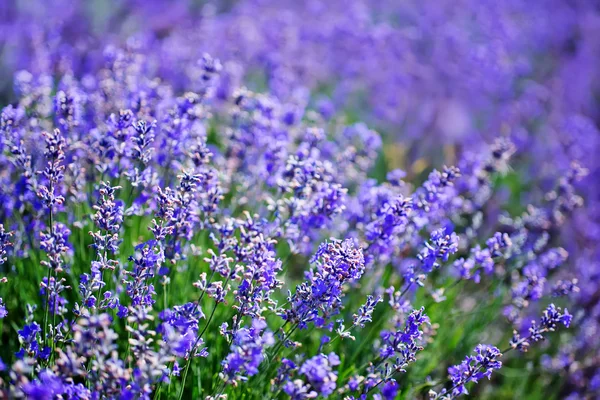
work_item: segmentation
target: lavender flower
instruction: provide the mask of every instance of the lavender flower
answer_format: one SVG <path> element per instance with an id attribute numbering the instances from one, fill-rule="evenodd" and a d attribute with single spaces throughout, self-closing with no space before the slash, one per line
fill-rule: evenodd
<path id="1" fill-rule="evenodd" d="M 0 224 L 0 265 L 4 264 L 7 260 L 7 256 L 6 258 L 8 248 L 12 246 L 12 244 L 10 241 L 11 236 L 13 235 L 11 231 L 7 232 L 2 224 Z"/>
<path id="2" fill-rule="evenodd" d="M 489 250 L 491 257 L 498 257 L 502 255 L 504 250 L 512 246 L 512 243 L 508 234 L 504 233 L 496 232 L 493 237 L 487 240 L 486 244 Z"/>
<path id="3" fill-rule="evenodd" d="M 163 311 L 160 316 L 163 321 L 163 325 L 157 330 L 163 334 L 167 340 L 174 338 L 175 342 L 171 344 L 174 354 L 179 357 L 187 357 L 196 352 L 204 343 L 201 339 L 197 341 L 197 337 L 200 319 L 205 319 L 205 316 L 201 308 L 191 302 L 180 306 L 175 306 L 172 310 L 168 309 Z M 204 354 L 205 350 L 199 353 Z"/>
<path id="4" fill-rule="evenodd" d="M 64 167 L 65 154 L 64 150 L 66 145 L 66 141 L 59 129 L 57 129 L 51 132 L 53 133 L 45 132 L 43 134 L 46 145 L 44 155 L 47 161 L 47 166 L 44 170 L 39 172 L 45 179 L 47 183 L 40 186 L 38 189 L 37 195 L 50 210 L 51 214 L 55 208 L 64 202 L 64 197 L 58 193 L 58 186 L 64 177 Z"/>
<path id="5" fill-rule="evenodd" d="M 550 304 L 544 311 L 539 323 L 532 321 L 527 336 L 523 336 L 515 330 L 513 334 L 513 337 L 510 341 L 510 347 L 524 352 L 528 350 L 531 341 L 536 342 L 545 340 L 544 333 L 555 331 L 559 323 L 569 328 L 572 318 L 572 317 L 565 308 L 564 313 L 561 308 L 557 307 L 553 304 Z"/>
<path id="6" fill-rule="evenodd" d="M 0 319 L 1 319 L 5 318 L 8 314 L 7 309 L 6 311 L 6 306 L 3 301 L 1 297 L 0 299 Z"/>
<path id="7" fill-rule="evenodd" d="M 465 385 L 471 382 L 476 382 L 485 377 L 490 379 L 493 371 L 502 368 L 502 362 L 498 360 L 502 355 L 499 350 L 493 346 L 480 344 L 475 349 L 475 356 L 467 356 L 461 364 L 450 367 L 448 371 L 453 387 L 447 392 L 443 391 L 435 398 L 455 398 L 461 395 L 465 395 L 469 393 Z"/>
<path id="8" fill-rule="evenodd" d="M 467 259 L 461 258 L 455 261 L 453 265 L 462 279 L 473 279 L 476 283 L 480 282 L 481 271 L 488 275 L 493 274 L 495 265 L 494 258 L 504 257 L 512 245 L 509 235 L 496 232 L 493 237 L 486 241 L 487 249 L 482 249 L 478 244 L 471 249 L 471 254 Z"/>
<path id="9" fill-rule="evenodd" d="M 399 390 L 399 385 L 394 381 L 389 381 L 384 384 L 384 385 L 381 391 L 381 394 L 384 400 L 392 400 L 396 398 Z"/>
<path id="10" fill-rule="evenodd" d="M 39 380 L 38 380 L 25 384 L 22 389 L 27 398 L 36 399 L 42 399 L 53 398 L 65 394 L 67 391 L 66 386 L 59 377 L 55 376 L 51 371 L 45 370 L 39 373 Z"/>
<path id="11" fill-rule="evenodd" d="M 307 281 L 297 286 L 295 293 L 288 296 L 288 300 L 291 306 L 282 313 L 282 319 L 297 325 L 302 329 L 306 328 L 311 321 L 318 327 L 325 325 L 331 316 L 336 315 L 341 307 L 341 300 L 343 296 L 343 284 L 357 281 L 362 275 L 364 271 L 364 259 L 361 249 L 356 249 L 351 240 L 342 241 L 335 240 L 321 244 L 311 261 L 316 265 L 312 270 L 306 273 Z"/>
<path id="12" fill-rule="evenodd" d="M 154 304 L 155 300 L 152 295 L 156 294 L 152 283 L 152 279 L 157 272 L 164 259 L 163 253 L 155 241 L 150 241 L 136 246 L 135 250 L 136 252 L 134 256 L 130 256 L 129 260 L 133 263 L 133 267 L 131 271 L 127 271 L 125 282 L 127 289 L 127 293 L 130 297 L 134 306 L 148 306 Z"/>
<path id="13" fill-rule="evenodd" d="M 365 323 L 372 321 L 372 314 L 377 304 L 382 301 L 382 296 L 375 297 L 369 294 L 365 303 L 359 308 L 358 313 L 353 315 L 353 326 L 359 326 L 364 329 Z"/>
<path id="14" fill-rule="evenodd" d="M 417 257 L 422 262 L 422 270 L 426 273 L 430 273 L 434 268 L 439 268 L 441 262 L 446 262 L 451 254 L 455 253 L 458 249 L 458 236 L 453 232 L 448 234 L 442 229 L 434 231 L 431 235 L 431 242 L 426 242 L 424 247 Z"/>
<path id="15" fill-rule="evenodd" d="M 17 358 L 22 359 L 26 355 L 36 358 L 37 357 L 46 358 L 49 354 L 49 348 L 40 348 L 39 341 L 39 334 L 42 332 L 40 327 L 37 323 L 33 322 L 29 324 L 26 324 L 22 329 L 18 331 L 19 338 L 21 345 L 21 350 L 16 354 Z"/>
<path id="16" fill-rule="evenodd" d="M 284 392 L 289 395 L 292 399 L 306 399 L 321 396 L 326 397 L 332 394 L 336 388 L 337 374 L 332 368 L 340 364 L 339 358 L 334 352 L 328 355 L 320 354 L 305 361 L 299 370 L 299 374 L 304 376 L 305 380 L 298 379 L 293 381 L 288 381 L 284 386 Z"/>
<path id="17" fill-rule="evenodd" d="M 253 320 L 250 328 L 242 328 L 235 333 L 231 349 L 231 353 L 223 360 L 223 371 L 221 375 L 225 381 L 230 382 L 237 380 L 245 380 L 249 377 L 258 373 L 258 368 L 265 356 L 265 350 L 275 342 L 272 333 L 266 329 L 267 326 L 265 322 L 260 320 Z"/>
<path id="18" fill-rule="evenodd" d="M 120 242 L 119 233 L 123 220 L 123 203 L 115 199 L 115 194 L 117 190 L 121 188 L 120 186 L 112 187 L 106 182 L 102 182 L 99 190 L 100 198 L 94 208 L 96 212 L 92 218 L 94 222 L 100 231 L 92 233 L 91 234 L 94 239 L 94 245 L 98 254 L 103 254 L 105 250 L 114 254 L 118 252 L 118 247 Z"/>
<path id="19" fill-rule="evenodd" d="M 70 250 L 68 239 L 71 233 L 67 226 L 61 223 L 57 223 L 50 227 L 50 233 L 42 233 L 40 236 L 41 241 L 40 245 L 40 249 L 44 251 L 48 257 L 48 261 L 43 260 L 41 264 L 46 267 L 55 272 L 62 272 L 64 268 L 64 257 Z"/>
<path id="20" fill-rule="evenodd" d="M 577 286 L 578 280 L 576 278 L 569 280 L 560 280 L 555 283 L 552 290 L 552 296 L 555 297 L 566 296 L 575 293 L 579 292 L 579 287 Z"/>
<path id="21" fill-rule="evenodd" d="M 273 306 L 274 302 L 271 299 L 271 295 L 277 288 L 281 287 L 282 283 L 277 277 L 282 268 L 282 261 L 277 259 L 273 247 L 274 242 L 265 239 L 262 233 L 255 235 L 248 235 L 249 231 L 245 227 L 242 231 L 241 238 L 248 243 L 245 253 L 244 258 L 247 264 L 243 270 L 240 284 L 235 292 L 235 300 L 238 305 L 234 305 L 234 308 L 239 310 L 239 315 L 236 315 L 234 322 L 237 324 L 237 320 L 249 315 L 252 318 L 259 318 L 269 305 Z"/>
<path id="22" fill-rule="evenodd" d="M 424 312 L 424 308 L 417 310 L 413 310 L 407 318 L 404 327 L 393 332 L 385 331 L 381 332 L 382 345 L 379 352 L 381 360 L 386 360 L 390 359 L 392 362 L 388 369 L 387 363 L 385 368 L 384 381 L 390 378 L 393 373 L 399 371 L 405 372 L 405 369 L 408 364 L 416 360 L 416 353 L 424 349 L 419 343 L 422 333 L 420 329 L 423 324 L 430 322 Z"/>
<path id="23" fill-rule="evenodd" d="M 392 236 L 402 231 L 406 226 L 409 221 L 407 217 L 412 207 L 412 203 L 411 199 L 407 199 L 402 196 L 399 196 L 389 203 L 386 203 L 382 208 L 380 212 L 380 216 L 368 225 L 366 236 L 369 241 L 382 240 L 386 240 Z"/>
<path id="24" fill-rule="evenodd" d="M 418 190 L 414 193 L 414 208 L 421 219 L 427 220 L 427 215 L 436 211 L 443 206 L 451 196 L 447 193 L 447 189 L 452 186 L 454 181 L 460 176 L 460 170 L 455 167 L 444 167 L 443 173 L 435 170 L 430 174 L 428 178 Z"/>

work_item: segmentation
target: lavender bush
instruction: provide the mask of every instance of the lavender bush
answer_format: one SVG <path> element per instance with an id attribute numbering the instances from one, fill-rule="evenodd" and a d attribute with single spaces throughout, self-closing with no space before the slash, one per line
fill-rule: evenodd
<path id="1" fill-rule="evenodd" d="M 0 124 L 0 398 L 64 399 L 311 398 L 368 399 L 541 398 L 595 399 L 600 391 L 599 202 L 598 71 L 600 9 L 590 1 L 379 1 L 289 1 L 245 0 L 237 2 L 161 1 L 70 2 L 33 0 L 0 4 L 1 117 Z"/>

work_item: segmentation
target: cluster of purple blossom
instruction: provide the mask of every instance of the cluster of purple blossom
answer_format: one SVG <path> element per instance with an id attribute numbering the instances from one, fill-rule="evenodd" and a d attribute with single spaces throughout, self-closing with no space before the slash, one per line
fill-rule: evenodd
<path id="1" fill-rule="evenodd" d="M 113 33 L 104 37 L 93 32 L 85 8 L 53 0 L 62 14 L 44 8 L 37 14 L 27 6 L 0 5 L 0 40 L 3 66 L 14 73 L 14 93 L 0 115 L 0 330 L 0 398 L 123 398 L 263 396 L 268 392 L 295 399 L 326 397 L 354 399 L 426 396 L 425 386 L 433 399 L 450 399 L 469 393 L 467 388 L 503 366 L 511 349 L 525 350 L 561 326 L 577 325 L 566 344 L 549 349 L 544 364 L 549 373 L 566 375 L 561 394 L 586 398 L 600 388 L 599 338 L 598 186 L 589 178 L 598 172 L 595 101 L 580 86 L 598 87 L 597 75 L 579 73 L 576 84 L 560 86 L 582 56 L 587 69 L 596 59 L 598 21 L 583 15 L 598 15 L 585 1 L 552 0 L 553 6 L 509 1 L 501 5 L 467 0 L 460 11 L 450 2 L 332 2 L 242 1 L 227 11 L 212 3 L 200 7 L 183 0 L 163 15 L 160 2 L 122 1 L 122 9 L 101 14 L 97 22 Z M 470 303 L 491 297 L 502 300 L 494 323 L 481 328 L 479 340 L 507 340 L 508 350 L 480 344 L 461 364 L 447 358 L 425 385 L 409 381 L 407 372 L 446 327 L 434 309 L 452 295 L 456 312 L 469 314 Z M 385 130 L 402 133 L 381 135 L 355 119 L 356 115 Z M 550 72 L 538 63 L 539 53 L 552 58 L 558 66 Z M 136 35 L 124 41 L 126 22 L 141 24 Z M 563 50 L 576 37 L 579 49 Z M 577 310 L 574 317 L 553 302 Z M 456 165 L 439 168 L 434 158 Z M 343 352 L 358 343 L 354 356 Z M 260 93 L 263 78 L 269 93 Z M 489 337 L 492 330 L 506 333 Z"/>

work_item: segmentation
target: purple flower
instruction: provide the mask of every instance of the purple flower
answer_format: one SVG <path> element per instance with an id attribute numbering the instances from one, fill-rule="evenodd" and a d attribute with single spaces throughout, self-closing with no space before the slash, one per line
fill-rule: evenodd
<path id="1" fill-rule="evenodd" d="M 286 358 L 281 358 L 281 364 L 277 371 L 276 375 L 273 382 L 272 390 L 279 387 L 283 384 L 287 384 L 291 379 L 291 375 L 298 371 L 298 366 L 292 361 Z"/>
<path id="2" fill-rule="evenodd" d="M 359 309 L 357 313 L 353 315 L 353 326 L 359 326 L 364 329 L 365 323 L 372 321 L 372 314 L 377 304 L 383 300 L 381 296 L 375 297 L 369 294 L 365 303 Z"/>
<path id="3" fill-rule="evenodd" d="M 156 121 L 149 123 L 144 120 L 140 120 L 133 125 L 135 133 L 132 137 L 133 147 L 132 145 L 131 158 L 134 160 L 138 160 L 144 165 L 148 164 L 154 151 L 151 145 L 155 138 L 154 131 L 156 127 Z"/>
<path id="4" fill-rule="evenodd" d="M 387 400 L 391 400 L 395 399 L 398 393 L 399 389 L 399 385 L 394 381 L 387 381 L 383 386 L 381 390 L 381 393 L 383 397 L 383 399 Z"/>
<path id="5" fill-rule="evenodd" d="M 490 378 L 493 371 L 501 368 L 503 363 L 498 360 L 502 355 L 499 350 L 493 346 L 480 344 L 475 349 L 475 356 L 467 356 L 461 364 L 450 367 L 448 370 L 452 385 L 451 393 L 452 397 L 457 397 L 464 394 L 469 394 L 465 385 L 470 382 L 476 382 L 485 377 Z"/>
<path id="6" fill-rule="evenodd" d="M 430 242 L 426 242 L 424 247 L 418 255 L 417 257 L 421 262 L 423 271 L 426 273 L 430 272 L 434 269 L 440 267 L 440 263 L 448 261 L 449 256 L 458 250 L 458 236 L 453 232 L 448 235 L 444 229 L 440 229 L 432 232 Z"/>
<path id="7" fill-rule="evenodd" d="M 22 389 L 27 398 L 38 400 L 49 400 L 65 393 L 66 389 L 65 385 L 60 378 L 56 376 L 51 372 L 46 369 L 39 374 L 39 379 L 33 381 L 33 382 L 25 384 Z"/>
<path id="8" fill-rule="evenodd" d="M 48 132 L 43 132 L 45 143 L 44 155 L 47 161 L 47 166 L 44 170 L 39 172 L 45 179 L 45 183 L 40 186 L 37 193 L 38 197 L 42 200 L 45 206 L 52 212 L 54 208 L 62 204 L 65 200 L 63 196 L 59 194 L 59 190 L 58 185 L 64 180 L 64 167 L 66 141 L 60 130 L 56 129 L 50 133 Z"/>
<path id="9" fill-rule="evenodd" d="M 37 334 L 41 332 L 41 330 L 38 324 L 34 322 L 28 325 L 25 325 L 22 329 L 18 331 L 19 337 L 26 343 L 31 343 L 36 340 Z"/>
<path id="10" fill-rule="evenodd" d="M 332 368 L 340 364 L 339 357 L 333 352 L 328 355 L 320 354 L 305 361 L 299 369 L 299 373 L 304 376 L 305 381 L 300 380 L 288 381 L 284 388 L 284 392 L 289 395 L 292 399 L 302 399 L 313 398 L 319 396 L 327 397 L 333 393 L 336 387 L 337 372 Z"/>
<path id="11" fill-rule="evenodd" d="M 61 90 L 57 92 L 54 101 L 54 107 L 56 123 L 63 132 L 75 131 L 80 126 L 82 115 L 82 102 L 79 94 L 75 88 L 69 88 L 67 91 Z"/>
<path id="12" fill-rule="evenodd" d="M 453 185 L 455 180 L 461 175 L 460 170 L 456 167 L 444 167 L 443 173 L 436 170 L 432 171 L 422 186 L 415 191 L 413 198 L 414 209 L 419 217 L 424 220 L 420 225 L 427 221 L 428 215 L 435 212 L 444 206 L 452 197 L 448 190 Z"/>
<path id="13" fill-rule="evenodd" d="M 471 249 L 471 254 L 467 259 L 461 258 L 454 262 L 454 267 L 457 271 L 460 277 L 464 279 L 472 279 L 478 284 L 480 280 L 480 271 L 483 270 L 487 275 L 491 275 L 494 271 L 494 258 L 504 257 L 505 253 L 512 245 L 510 238 L 507 234 L 496 232 L 493 237 L 486 241 L 487 249 L 482 249 L 478 244 Z"/>
<path id="14" fill-rule="evenodd" d="M 61 223 L 55 223 L 50 228 L 50 232 L 44 232 L 40 234 L 40 249 L 47 253 L 48 261 L 44 260 L 40 263 L 56 272 L 61 272 L 64 268 L 64 257 L 70 250 L 70 246 L 68 242 L 68 239 L 71 233 L 67 226 Z"/>
<path id="15" fill-rule="evenodd" d="M 356 248 L 351 240 L 340 241 L 336 239 L 321 245 L 311 260 L 314 264 L 314 268 L 306 273 L 307 281 L 297 286 L 295 293 L 288 296 L 288 300 L 291 304 L 289 309 L 283 311 L 282 318 L 287 321 L 299 325 L 300 329 L 305 329 L 311 321 L 317 326 L 323 326 L 331 317 L 339 312 L 343 295 L 343 284 L 355 282 L 361 277 L 364 271 L 364 260 L 362 250 Z"/>
<path id="16" fill-rule="evenodd" d="M 129 312 L 128 308 L 122 305 L 119 305 L 118 308 L 117 316 L 120 318 L 126 318 Z"/>
<path id="17" fill-rule="evenodd" d="M 17 358 L 21 359 L 26 354 L 32 357 L 41 357 L 49 354 L 49 348 L 46 347 L 42 348 L 39 347 L 39 334 L 42 332 L 40 327 L 37 323 L 33 322 L 32 323 L 25 325 L 22 329 L 17 331 L 21 344 L 21 349 L 17 354 Z"/>
<path id="18" fill-rule="evenodd" d="M 265 321 L 254 319 L 250 328 L 242 328 L 235 332 L 231 348 L 231 351 L 223 361 L 223 370 L 222 377 L 228 382 L 239 380 L 247 380 L 247 378 L 258 373 L 258 368 L 265 356 L 265 352 L 266 348 L 274 344 L 273 334 L 267 330 Z"/>
<path id="19" fill-rule="evenodd" d="M 0 300 L 0 319 L 5 318 L 8 314 L 6 307 L 1 297 Z"/>
<path id="20" fill-rule="evenodd" d="M 392 370 L 404 372 L 409 363 L 416 361 L 416 354 L 423 349 L 420 343 L 421 335 L 422 337 L 421 324 L 429 323 L 429 319 L 424 312 L 424 308 L 412 311 L 407 318 L 404 327 L 394 331 L 382 331 L 380 335 L 382 341 L 382 345 L 379 351 L 380 357 L 385 360 L 389 358 L 392 362 Z M 384 381 L 389 378 L 387 371 L 384 374 Z"/>
<path id="21" fill-rule="evenodd" d="M 486 244 L 489 250 L 491 257 L 499 257 L 503 254 L 502 252 L 506 249 L 512 246 L 512 242 L 508 234 L 504 233 L 496 232 L 493 237 L 487 240 Z"/>
<path id="22" fill-rule="evenodd" d="M 390 184 L 397 186 L 402 186 L 403 182 L 402 180 L 407 176 L 405 175 L 407 175 L 405 171 L 399 169 L 395 169 L 387 173 L 386 178 Z"/>
<path id="23" fill-rule="evenodd" d="M 569 280 L 560 280 L 555 283 L 552 289 L 552 296 L 555 297 L 566 296 L 575 293 L 579 292 L 579 287 L 577 286 L 578 280 L 576 278 Z"/>
<path id="24" fill-rule="evenodd" d="M 412 209 L 413 204 L 411 200 L 399 195 L 398 197 L 383 206 L 379 212 L 379 216 L 366 227 L 366 239 L 373 242 L 379 241 L 383 241 L 379 246 L 385 246 L 385 242 L 391 237 L 400 232 L 404 229 L 409 221 L 408 217 L 409 213 Z"/>
<path id="25" fill-rule="evenodd" d="M 12 232 L 7 232 L 2 224 L 0 224 L 0 265 L 4 264 L 7 259 L 6 257 L 7 251 L 8 248 L 12 246 L 10 239 L 13 234 Z"/>
<path id="26" fill-rule="evenodd" d="M 497 281 L 492 293 L 466 282 L 446 294 L 457 300 L 452 315 L 469 310 L 474 302 L 507 294 L 513 299 L 504 312 L 522 327 L 511 344 L 521 350 L 572 319 L 566 310 L 549 306 L 540 322 L 522 326 L 521 320 L 544 295 L 563 296 L 578 308 L 578 327 L 560 353 L 567 395 L 592 398 L 600 380 L 594 370 L 598 327 L 599 216 L 598 185 L 600 138 L 598 119 L 598 11 L 589 1 L 553 0 L 552 4 L 466 0 L 457 9 L 450 0 L 439 2 L 294 1 L 246 0 L 225 8 L 188 0 L 166 5 L 159 1 L 127 0 L 100 12 L 79 2 L 60 0 L 0 1 L 0 97 L 10 104 L 0 112 L 0 255 L 0 273 L 12 280 L 0 299 L 0 317 L 6 327 L 23 326 L 17 333 L 4 328 L 2 339 L 22 346 L 1 380 L 5 397 L 146 399 L 164 393 L 164 384 L 178 374 L 177 358 L 188 358 L 183 377 L 197 370 L 189 364 L 211 351 L 207 372 L 221 359 L 223 379 L 235 386 L 264 367 L 265 382 L 278 370 L 272 386 L 294 398 L 343 397 L 363 388 L 359 396 L 395 397 L 400 389 L 394 379 L 435 335 L 422 309 L 413 311 L 413 283 L 438 302 L 450 275 L 443 267 L 461 250 L 454 266 L 459 277 L 478 281 L 485 273 Z M 291 353 L 289 336 L 281 344 L 287 358 L 278 365 L 261 366 L 272 337 L 266 323 L 281 317 L 301 348 L 345 348 L 328 336 L 333 330 L 345 336 L 344 320 L 354 312 L 352 329 L 382 317 L 371 333 L 358 334 L 360 349 L 374 349 L 380 357 L 364 371 L 339 370 L 352 380 L 339 389 L 332 357 Z M 489 345 L 456 371 L 460 391 L 494 367 Z M 391 286 L 388 313 L 374 314 L 384 285 Z M 215 309 L 199 334 L 203 305 L 214 300 Z M 37 304 L 26 304 L 20 296 L 38 287 L 42 295 Z M 277 291 L 292 284 L 287 303 L 278 303 Z M 344 237 L 321 245 L 307 268 L 301 268 L 320 243 L 328 237 Z M 460 374 L 472 364 L 487 367 L 466 377 Z M 179 397 L 193 395 L 184 377 Z M 453 330 L 452 321 L 440 321 L 439 330 Z M 254 93 L 242 86 L 267 88 L 269 93 Z M 382 136 L 357 118 L 382 129 Z M 478 330 L 493 331 L 500 320 Z M 438 166 L 456 160 L 459 168 Z M 483 245 L 479 239 L 500 230 Z M 129 264 L 117 253 L 127 249 Z M 189 299 L 194 285 L 202 294 Z M 370 357 L 357 351 L 355 362 Z M 350 304 L 370 294 L 364 304 Z M 218 54 L 224 62 L 199 50 Z"/>
<path id="27" fill-rule="evenodd" d="M 92 208 L 97 212 L 91 217 L 99 230 L 98 232 L 91 233 L 94 240 L 94 246 L 98 254 L 102 255 L 105 250 L 116 255 L 120 243 L 119 234 L 123 221 L 123 203 L 119 200 L 115 200 L 116 191 L 122 187 L 118 186 L 113 187 L 105 182 L 101 182 L 99 190 L 100 197 L 96 205 Z"/>
<path id="28" fill-rule="evenodd" d="M 187 303 L 180 306 L 175 306 L 172 310 L 168 309 L 161 312 L 160 317 L 164 321 L 158 330 L 168 340 L 174 338 L 174 342 L 169 345 L 174 349 L 174 354 L 180 357 L 186 357 L 197 349 L 192 348 L 196 340 L 198 329 L 199 320 L 205 318 L 201 308 L 193 303 Z M 204 342 L 198 341 L 196 347 L 200 346 Z M 173 332 L 166 332 L 170 330 Z"/>
<path id="29" fill-rule="evenodd" d="M 61 294 L 63 291 L 70 289 L 70 286 L 65 285 L 66 279 L 64 278 L 57 278 L 51 277 L 49 281 L 45 276 L 40 284 L 40 294 L 48 300 L 48 306 L 52 313 L 52 314 L 63 315 L 67 311 L 66 307 L 67 301 Z"/>
<path id="30" fill-rule="evenodd" d="M 528 335 L 524 337 L 516 331 L 514 331 L 513 336 L 510 342 L 510 346 L 524 352 L 528 350 L 531 341 L 536 342 L 545 340 L 544 334 L 548 332 L 552 332 L 556 330 L 559 324 L 561 324 L 565 327 L 569 327 L 572 320 L 572 315 L 569 314 L 566 308 L 563 313 L 562 308 L 558 307 L 551 303 L 544 311 L 540 319 L 539 323 L 532 321 L 529 330 Z"/>
<path id="31" fill-rule="evenodd" d="M 130 256 L 129 259 L 133 264 L 132 270 L 127 272 L 127 278 L 125 281 L 127 288 L 127 293 L 130 297 L 134 306 L 142 306 L 151 305 L 156 301 L 152 298 L 155 293 L 152 280 L 164 260 L 164 255 L 162 251 L 155 241 L 152 240 L 136 246 L 134 256 Z"/>

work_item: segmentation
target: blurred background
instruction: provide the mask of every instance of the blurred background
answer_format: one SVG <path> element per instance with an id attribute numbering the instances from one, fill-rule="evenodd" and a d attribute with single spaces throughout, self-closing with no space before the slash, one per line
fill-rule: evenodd
<path id="1" fill-rule="evenodd" d="M 501 135 L 510 136 L 520 149 L 528 149 L 538 175 L 573 157 L 584 158 L 597 144 L 598 59 L 600 55 L 600 4 L 593 0 L 495 1 L 491 0 L 391 1 L 322 1 L 252 0 L 242 1 L 36 0 L 7 0 L 0 4 L 0 98 L 4 104 L 14 99 L 14 73 L 24 68 L 34 74 L 71 72 L 78 77 L 102 67 L 112 46 L 127 46 L 151 59 L 157 75 L 181 88 L 192 88 L 198 72 L 189 66 L 205 52 L 221 59 L 225 67 L 220 89 L 222 98 L 243 83 L 255 90 L 266 90 L 291 103 L 309 103 L 329 115 L 342 112 L 372 125 L 397 145 L 389 147 L 385 158 L 395 167 L 424 168 L 423 162 L 412 165 L 421 158 L 452 162 L 457 148 L 472 147 Z"/>

